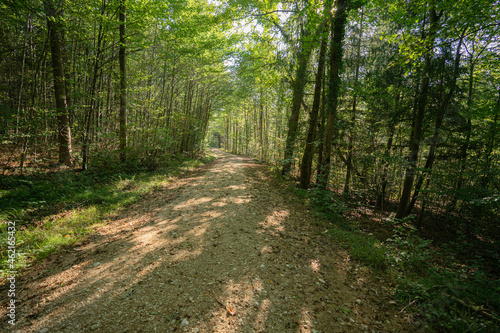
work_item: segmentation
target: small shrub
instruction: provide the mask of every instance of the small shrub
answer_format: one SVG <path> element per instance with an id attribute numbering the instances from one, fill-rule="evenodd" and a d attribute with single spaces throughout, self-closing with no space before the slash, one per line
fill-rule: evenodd
<path id="1" fill-rule="evenodd" d="M 392 218 L 391 222 L 393 225 L 393 236 L 385 240 L 388 250 L 387 254 L 389 262 L 395 270 L 403 274 L 411 272 L 420 272 L 425 271 L 428 262 L 431 258 L 429 247 L 432 241 L 423 239 L 418 236 L 416 227 L 412 223 L 413 216 L 411 215 L 405 218 L 401 219 Z"/>

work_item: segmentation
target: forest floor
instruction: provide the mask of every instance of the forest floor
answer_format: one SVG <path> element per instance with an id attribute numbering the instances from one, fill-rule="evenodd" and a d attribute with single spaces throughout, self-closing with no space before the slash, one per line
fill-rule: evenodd
<path id="1" fill-rule="evenodd" d="M 348 253 L 335 244 L 325 231 L 326 226 L 315 222 L 316 217 L 286 189 L 272 179 L 265 166 L 247 158 L 215 150 L 217 160 L 173 181 L 159 190 L 152 192 L 137 204 L 110 218 L 111 222 L 100 228 L 82 243 L 44 260 L 25 271 L 16 282 L 17 316 L 14 331 L 23 332 L 315 332 L 414 332 L 419 330 L 396 305 L 390 296 L 388 282 L 369 269 L 350 259 Z M 8 331 L 12 329 L 6 322 L 6 302 L 2 296 L 0 314 L 2 321 L 0 329 Z"/>

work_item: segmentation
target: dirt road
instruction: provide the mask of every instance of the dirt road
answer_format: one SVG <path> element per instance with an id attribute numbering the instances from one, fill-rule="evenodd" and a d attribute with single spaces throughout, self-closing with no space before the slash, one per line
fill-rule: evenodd
<path id="1" fill-rule="evenodd" d="M 384 288 L 384 283 L 360 265 L 349 261 L 349 256 L 343 252 L 323 232 L 326 226 L 314 226 L 314 216 L 269 178 L 264 167 L 247 158 L 216 151 L 219 156 L 217 160 L 149 195 L 142 202 L 116 217 L 85 243 L 39 264 L 26 273 L 18 283 L 18 322 L 15 329 L 20 332 L 278 332 L 407 332 L 415 330 L 392 303 Z M 3 330 L 10 331 L 5 319 L 5 306 L 1 307 Z"/>

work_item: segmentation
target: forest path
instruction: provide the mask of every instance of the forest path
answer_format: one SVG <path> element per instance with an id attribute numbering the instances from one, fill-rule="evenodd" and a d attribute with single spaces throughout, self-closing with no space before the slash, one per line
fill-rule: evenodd
<path id="1" fill-rule="evenodd" d="M 15 328 L 20 332 L 308 332 L 407 332 L 415 330 L 392 305 L 381 283 L 374 283 L 367 269 L 350 261 L 348 255 L 335 247 L 330 239 L 312 224 L 314 217 L 302 204 L 298 203 L 268 176 L 266 168 L 250 159 L 216 150 L 217 160 L 149 195 L 138 204 L 114 218 L 85 243 L 39 264 L 26 273 L 18 283 L 18 322 Z"/>

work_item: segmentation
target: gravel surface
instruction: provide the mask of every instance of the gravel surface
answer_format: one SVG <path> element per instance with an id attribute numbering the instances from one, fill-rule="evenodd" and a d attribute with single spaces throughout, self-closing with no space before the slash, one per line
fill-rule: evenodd
<path id="1" fill-rule="evenodd" d="M 19 332 L 307 332 L 417 332 L 417 328 L 407 321 L 386 292 L 386 283 L 360 264 L 350 261 L 348 254 L 338 248 L 324 231 L 326 226 L 314 226 L 314 215 L 271 179 L 265 167 L 247 158 L 215 150 L 218 159 L 148 195 L 141 202 L 116 216 L 83 243 L 41 262 L 24 273 L 18 282 L 18 322 L 14 329 Z M 12 330 L 6 322 L 6 305 L 2 300 L 2 331 Z"/>

